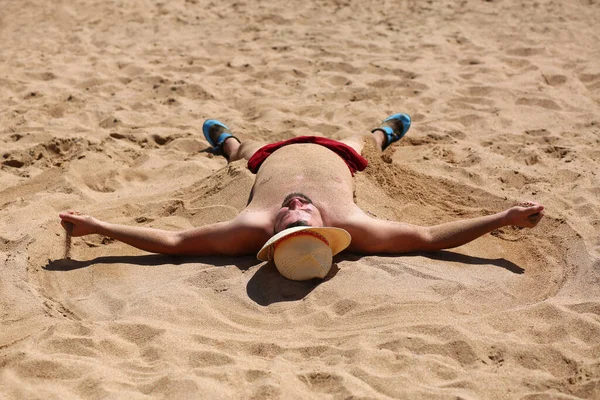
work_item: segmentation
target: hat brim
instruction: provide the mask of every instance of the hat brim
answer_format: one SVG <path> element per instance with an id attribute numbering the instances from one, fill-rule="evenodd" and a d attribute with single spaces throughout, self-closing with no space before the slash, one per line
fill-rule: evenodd
<path id="1" fill-rule="evenodd" d="M 311 231 L 321 235 L 327 240 L 332 251 L 332 255 L 335 255 L 339 253 L 349 246 L 351 241 L 351 236 L 345 229 L 330 227 L 314 227 L 300 226 L 286 229 L 273 236 L 268 240 L 257 254 L 257 258 L 262 261 L 270 261 L 273 257 L 275 245 L 280 241 L 291 234 L 303 231 Z"/>

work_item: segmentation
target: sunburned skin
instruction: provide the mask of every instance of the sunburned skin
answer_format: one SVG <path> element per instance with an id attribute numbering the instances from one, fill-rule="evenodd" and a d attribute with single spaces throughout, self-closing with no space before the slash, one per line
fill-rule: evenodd
<path id="1" fill-rule="evenodd" d="M 357 210 L 353 197 L 354 182 L 348 167 L 342 158 L 327 148 L 314 144 L 295 144 L 278 149 L 265 160 L 257 174 L 253 190 L 253 198 L 247 208 L 248 212 L 255 212 L 264 216 L 269 225 L 269 232 L 279 232 L 290 224 L 304 219 L 310 226 L 335 226 Z"/>

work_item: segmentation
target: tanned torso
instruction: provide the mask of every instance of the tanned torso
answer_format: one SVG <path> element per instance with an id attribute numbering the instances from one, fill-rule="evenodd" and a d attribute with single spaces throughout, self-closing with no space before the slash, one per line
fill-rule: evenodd
<path id="1" fill-rule="evenodd" d="M 309 197 L 320 211 L 325 225 L 342 227 L 348 216 L 356 212 L 360 211 L 353 201 L 353 180 L 349 169 L 344 160 L 338 155 L 325 147 L 314 144 L 293 144 L 278 149 L 264 161 L 256 175 L 255 183 L 252 192 L 252 198 L 245 211 L 261 219 L 267 226 L 271 227 L 276 214 L 279 209 L 284 198 L 290 193 L 299 192 Z"/>

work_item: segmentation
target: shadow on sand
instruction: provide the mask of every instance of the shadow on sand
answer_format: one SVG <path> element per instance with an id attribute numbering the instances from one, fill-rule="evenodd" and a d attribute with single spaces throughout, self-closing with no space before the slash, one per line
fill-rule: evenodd
<path id="1" fill-rule="evenodd" d="M 303 299 L 321 284 L 335 277 L 339 270 L 338 265 L 334 262 L 328 275 L 323 279 L 313 279 L 305 281 L 292 281 L 285 278 L 278 272 L 273 262 L 271 261 L 259 267 L 247 283 L 246 291 L 250 299 L 262 306 L 267 306 L 273 303 L 295 301 Z M 255 257 L 191 257 L 156 255 L 142 255 L 140 256 L 106 256 L 84 261 L 69 259 L 51 260 L 43 268 L 49 271 L 70 271 L 87 267 L 97 264 L 132 264 L 144 266 L 159 266 L 167 264 L 179 265 L 200 263 L 217 266 L 225 266 L 234 265 L 239 269 L 245 271 L 260 263 Z M 399 256 L 387 255 L 378 255 L 382 257 L 414 257 L 419 256 L 436 260 L 454 262 L 472 265 L 493 265 L 516 274 L 522 274 L 526 271 L 517 265 L 505 259 L 492 259 L 469 256 L 449 251 L 440 251 L 429 253 L 412 253 Z M 364 256 L 347 253 L 336 256 L 337 261 L 357 261 Z"/>
<path id="2" fill-rule="evenodd" d="M 430 252 L 425 252 L 409 253 L 400 255 L 382 254 L 374 254 L 377 256 L 385 258 L 396 257 L 401 257 L 405 258 L 412 257 L 423 257 L 435 260 L 453 262 L 472 265 L 491 265 L 508 270 L 509 271 L 516 274 L 525 274 L 525 269 L 503 258 L 499 258 L 495 259 L 469 256 L 446 250 L 440 250 L 442 251 Z M 340 261 L 356 261 L 368 255 L 349 254 L 344 252 L 341 257 Z"/>
<path id="3" fill-rule="evenodd" d="M 253 257 L 204 257 L 182 256 L 172 256 L 156 254 L 132 256 L 105 256 L 83 261 L 68 259 L 50 260 L 43 268 L 50 271 L 69 271 L 88 267 L 97 264 L 129 264 L 145 266 L 159 266 L 167 264 L 180 265 L 201 263 L 216 266 L 226 266 L 233 265 L 242 270 L 247 270 L 253 266 L 262 262 Z"/>
<path id="4" fill-rule="evenodd" d="M 279 302 L 297 301 L 304 298 L 317 287 L 321 284 L 333 278 L 339 270 L 338 265 L 334 262 L 327 276 L 323 279 L 312 279 L 304 281 L 292 281 L 282 276 L 277 270 L 273 262 L 269 261 L 258 269 L 256 273 L 251 277 L 247 285 L 247 295 L 258 304 L 264 306 Z"/>

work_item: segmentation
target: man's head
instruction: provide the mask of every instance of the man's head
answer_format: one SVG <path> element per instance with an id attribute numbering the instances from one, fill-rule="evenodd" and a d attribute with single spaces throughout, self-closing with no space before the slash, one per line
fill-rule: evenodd
<path id="1" fill-rule="evenodd" d="M 298 226 L 305 226 L 320 227 L 324 225 L 320 211 L 306 195 L 296 192 L 286 196 L 275 218 L 274 227 L 274 233 L 276 234 L 285 229 Z"/>

